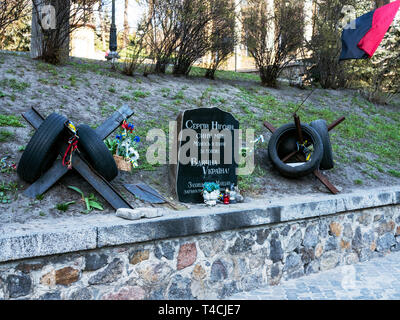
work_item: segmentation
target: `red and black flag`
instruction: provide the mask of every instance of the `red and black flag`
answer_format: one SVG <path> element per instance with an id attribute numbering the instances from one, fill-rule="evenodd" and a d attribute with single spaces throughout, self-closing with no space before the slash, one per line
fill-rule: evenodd
<path id="1" fill-rule="evenodd" d="M 355 22 L 355 28 L 348 27 L 354 24 L 352 23 L 345 28 L 342 34 L 342 51 L 339 60 L 356 59 L 371 58 L 379 46 L 393 21 L 400 7 L 400 0 L 397 0 L 388 4 L 366 14 L 356 19 Z"/>

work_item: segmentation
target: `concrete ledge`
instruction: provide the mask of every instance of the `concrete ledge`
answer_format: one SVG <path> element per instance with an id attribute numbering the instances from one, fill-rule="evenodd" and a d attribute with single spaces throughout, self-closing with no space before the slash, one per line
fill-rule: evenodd
<path id="1" fill-rule="evenodd" d="M 34 222 L 28 225 L 20 224 L 11 224 L 0 226 L 0 262 L 93 249 L 110 246 L 136 243 L 168 238 L 173 238 L 213 232 L 238 229 L 305 219 L 370 208 L 400 204 L 400 185 L 388 188 L 383 188 L 358 191 L 350 194 L 335 195 L 315 195 L 271 201 L 265 200 L 260 200 L 234 205 L 227 207 L 219 206 L 211 210 L 207 208 L 203 209 L 190 210 L 183 212 L 172 212 L 162 217 L 153 219 L 144 219 L 133 221 L 124 220 L 115 216 L 96 216 L 60 219 L 49 221 Z"/>

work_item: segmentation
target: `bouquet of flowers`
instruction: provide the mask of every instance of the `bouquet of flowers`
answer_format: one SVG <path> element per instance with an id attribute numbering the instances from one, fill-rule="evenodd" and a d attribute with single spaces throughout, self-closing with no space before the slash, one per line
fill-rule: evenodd
<path id="1" fill-rule="evenodd" d="M 113 155 L 118 167 L 122 170 L 127 171 L 131 171 L 132 166 L 134 168 L 138 167 L 139 154 L 137 148 L 140 142 L 140 137 L 133 135 L 134 128 L 135 128 L 133 124 L 124 121 L 118 133 L 114 139 L 108 139 L 104 142 L 108 148 Z"/>
<path id="2" fill-rule="evenodd" d="M 212 182 L 205 182 L 203 186 L 203 196 L 205 204 L 209 205 L 210 206 L 215 206 L 220 195 L 220 188 L 219 184 Z"/>

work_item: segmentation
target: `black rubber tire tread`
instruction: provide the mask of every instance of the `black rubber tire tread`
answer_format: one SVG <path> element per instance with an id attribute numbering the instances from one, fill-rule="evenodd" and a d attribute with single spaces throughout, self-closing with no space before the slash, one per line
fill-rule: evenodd
<path id="1" fill-rule="evenodd" d="M 316 120 L 310 123 L 310 126 L 316 130 L 320 136 L 321 137 L 324 149 L 324 153 L 320 164 L 320 169 L 323 170 L 329 170 L 333 168 L 334 168 L 334 164 L 332 147 L 328 130 L 328 127 L 326 122 L 327 121 L 319 119 L 321 120 Z"/>
<path id="2" fill-rule="evenodd" d="M 314 147 L 313 154 L 310 161 L 303 165 L 295 167 L 292 167 L 283 162 L 278 155 L 278 143 L 281 143 L 282 138 L 287 137 L 297 136 L 295 124 L 289 123 L 277 129 L 271 136 L 268 147 L 268 151 L 270 159 L 278 171 L 284 176 L 290 178 L 299 178 L 309 174 L 319 167 L 323 154 L 323 143 L 318 133 L 313 128 L 306 124 L 301 124 L 303 136 L 309 136 L 306 138 L 311 140 Z"/>
<path id="3" fill-rule="evenodd" d="M 107 147 L 101 139 L 93 129 L 87 125 L 83 124 L 77 126 L 77 134 L 79 138 L 78 143 L 78 150 L 82 153 L 84 157 L 95 170 L 108 181 L 113 180 L 118 174 L 118 169 L 114 159 L 111 153 Z"/>
<path id="4" fill-rule="evenodd" d="M 65 117 L 56 113 L 53 113 L 47 117 L 36 131 L 26 147 L 22 155 L 17 168 L 17 173 L 22 180 L 32 183 L 37 180 L 40 176 L 48 170 L 54 162 L 59 154 L 62 141 L 67 138 L 67 131 L 64 124 L 68 120 Z"/>

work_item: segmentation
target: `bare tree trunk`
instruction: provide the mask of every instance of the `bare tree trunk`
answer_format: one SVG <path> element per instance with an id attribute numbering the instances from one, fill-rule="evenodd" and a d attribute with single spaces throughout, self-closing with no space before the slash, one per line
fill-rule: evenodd
<path id="1" fill-rule="evenodd" d="M 42 0 L 32 0 L 32 22 L 31 45 L 31 58 L 40 58 L 50 53 L 50 51 L 52 56 L 49 60 L 55 59 L 56 62 L 64 60 L 69 57 L 69 45 L 70 23 L 69 18 L 71 7 L 71 0 L 51 0 L 49 4 Z"/>
<path id="2" fill-rule="evenodd" d="M 41 1 L 35 0 L 32 1 L 36 2 L 36 7 L 32 2 L 32 13 L 31 34 L 31 38 L 30 55 L 33 59 L 41 57 L 43 50 L 43 35 L 40 24 L 39 19 L 40 15 L 39 14 L 41 10 L 42 6 Z"/>
<path id="3" fill-rule="evenodd" d="M 123 42 L 125 49 L 128 45 L 129 41 L 129 29 L 128 14 L 129 0 L 125 0 L 124 17 L 124 38 Z"/>

